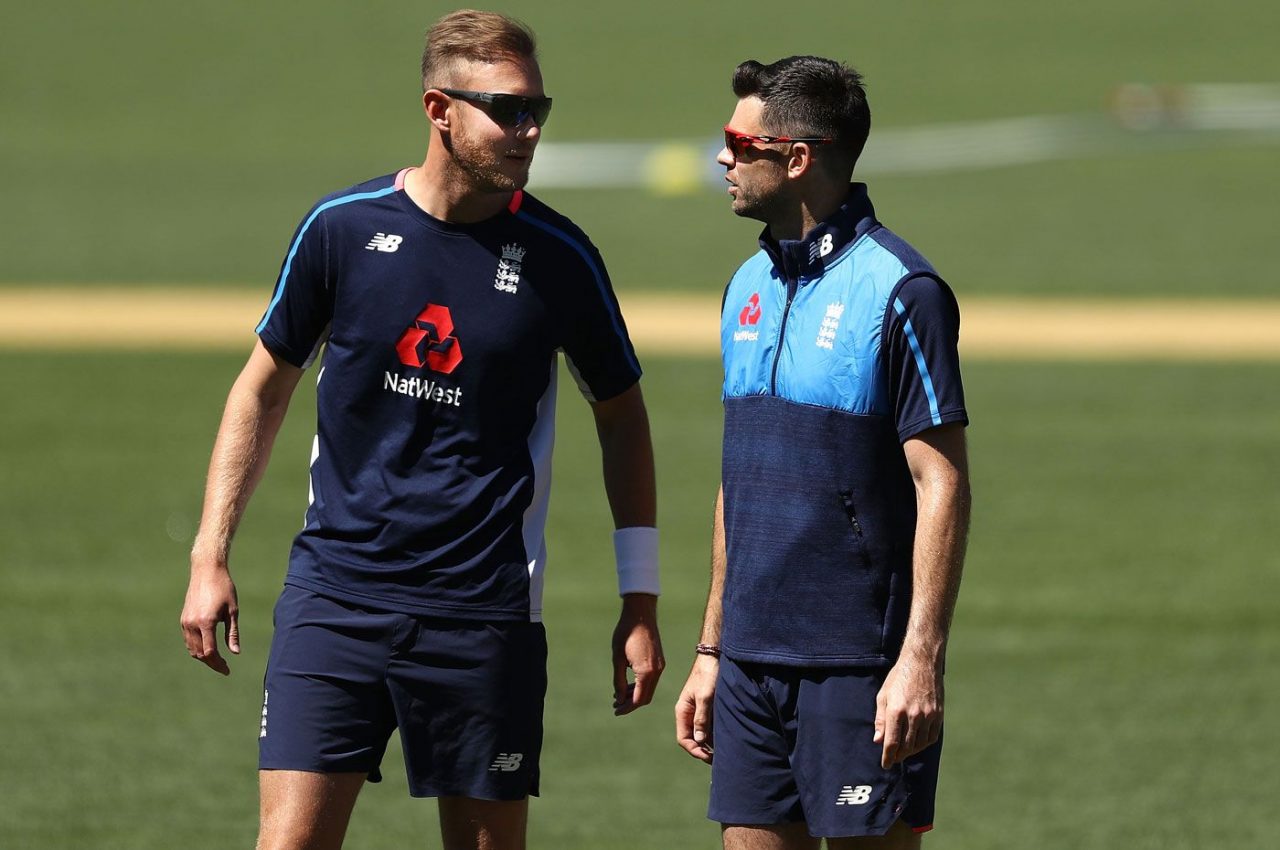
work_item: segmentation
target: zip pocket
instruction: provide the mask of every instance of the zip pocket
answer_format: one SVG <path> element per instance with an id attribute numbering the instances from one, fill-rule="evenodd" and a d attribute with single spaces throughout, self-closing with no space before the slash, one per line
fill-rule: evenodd
<path id="1" fill-rule="evenodd" d="M 847 490 L 841 490 L 838 494 L 845 512 L 855 533 L 860 540 L 863 538 L 863 530 L 856 511 L 853 499 L 852 492 Z"/>

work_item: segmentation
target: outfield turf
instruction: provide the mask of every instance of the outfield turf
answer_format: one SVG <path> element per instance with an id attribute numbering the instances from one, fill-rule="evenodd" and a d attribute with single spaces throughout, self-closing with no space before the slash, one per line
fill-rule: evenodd
<path id="1" fill-rule="evenodd" d="M 982 364 L 967 365 L 975 496 L 974 534 L 950 659 L 948 730 L 934 846 L 967 849 L 1268 847 L 1280 742 L 1268 720 L 1280 711 L 1280 560 L 1273 530 L 1280 507 L 1280 393 L 1275 364 Z M 177 625 L 209 449 L 240 355 L 61 353 L 0 352 L 0 768 L 0 849 L 250 847 L 256 824 L 255 746 L 271 609 L 304 505 L 314 397 L 306 380 L 233 551 L 246 649 L 225 681 L 187 657 Z M 319 195 L 421 159 L 423 142 L 415 69 L 422 30 L 451 3 L 180 4 L 61 1 L 6 8 L 0 57 L 0 282 L 251 286 L 266 301 L 295 224 Z M 848 59 L 867 73 L 877 130 L 1035 115 L 1102 116 L 1110 90 L 1120 83 L 1275 83 L 1280 4 L 1246 0 L 1226 8 L 1183 1 L 843 5 L 744 0 L 729 7 L 656 0 L 638 11 L 568 0 L 506 5 L 538 29 L 554 111 L 546 140 L 705 140 L 709 158 L 734 103 L 727 82 L 737 61 L 811 51 Z M 625 719 L 612 718 L 608 639 L 617 612 L 607 514 L 590 416 L 565 381 L 552 506 L 547 611 L 552 657 L 542 798 L 532 803 L 531 847 L 575 849 L 716 847 L 717 827 L 704 819 L 708 772 L 673 744 L 670 707 L 685 676 L 705 592 L 709 514 L 717 477 L 720 413 L 715 362 L 645 358 L 659 466 L 665 586 L 662 614 L 670 666 L 654 706 Z M 869 178 L 881 217 L 931 257 L 961 295 L 1274 296 L 1280 242 L 1274 238 L 1277 135 L 1140 135 L 1082 158 L 982 170 L 883 174 Z M 758 224 L 734 218 L 715 187 L 672 198 L 643 192 L 540 190 L 536 162 L 530 189 L 582 223 L 602 249 L 618 290 L 715 293 L 752 248 Z M 365 789 L 349 836 L 351 848 L 439 847 L 433 805 L 408 799 L 394 743 L 382 785 Z"/>
<path id="2" fill-rule="evenodd" d="M 1273 477 L 1280 464 L 1280 399 L 1272 365 L 981 364 L 967 368 L 976 507 L 973 540 L 950 659 L 948 732 L 935 845 L 956 848 L 1184 848 L 1267 845 L 1277 739 L 1265 720 L 1280 710 L 1280 629 L 1274 618 L 1280 571 L 1272 528 L 1280 503 Z M 186 550 L 200 502 L 203 469 L 224 394 L 240 362 L 234 355 L 2 354 L 0 363 L 0 540 L 4 540 L 0 590 L 0 723 L 9 732 L 0 761 L 0 844 L 6 848 L 148 848 L 249 846 L 255 826 L 254 772 L 261 675 L 270 632 L 270 609 L 304 505 L 312 392 L 301 391 L 233 552 L 244 615 L 244 654 L 224 681 L 186 656 L 176 623 L 186 582 Z M 716 827 L 702 819 L 708 773 L 672 743 L 670 709 L 690 659 L 705 587 L 708 520 L 718 465 L 717 367 L 713 362 L 646 358 L 646 384 L 658 454 L 666 589 L 661 609 L 670 668 L 653 707 L 623 720 L 611 717 L 608 639 L 616 611 L 607 523 L 589 414 L 570 389 L 563 394 L 551 522 L 547 617 L 552 649 L 543 796 L 532 804 L 531 846 L 565 848 L 676 848 L 716 846 Z M 351 847 L 439 846 L 431 803 L 409 801 L 394 747 L 384 785 L 366 788 L 351 829 Z"/>

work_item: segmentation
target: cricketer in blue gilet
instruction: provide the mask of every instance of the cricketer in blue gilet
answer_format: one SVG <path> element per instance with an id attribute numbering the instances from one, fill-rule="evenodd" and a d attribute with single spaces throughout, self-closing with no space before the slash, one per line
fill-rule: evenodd
<path id="1" fill-rule="evenodd" d="M 721 322 L 725 413 L 722 475 L 727 558 L 723 604 L 722 652 L 736 660 L 803 666 L 888 666 L 897 658 L 910 610 L 916 501 L 902 443 L 930 427 L 967 420 L 957 354 L 959 312 L 953 293 L 923 256 L 877 221 L 864 184 L 852 184 L 846 204 L 799 241 L 771 241 L 766 227 L 759 252 L 739 267 L 726 289 Z"/>
<path id="2" fill-rule="evenodd" d="M 286 584 L 381 610 L 454 618 L 540 621 L 558 353 L 564 351 L 586 397 L 605 401 L 634 385 L 641 373 L 601 257 L 581 230 L 532 196 L 516 191 L 508 208 L 486 221 L 462 225 L 437 220 L 415 205 L 402 188 L 407 169 L 328 196 L 309 211 L 292 240 L 270 305 L 256 331 L 269 351 L 302 368 L 324 349 L 317 389 L 317 434 L 312 452 L 310 500 L 303 529 L 293 543 Z"/>

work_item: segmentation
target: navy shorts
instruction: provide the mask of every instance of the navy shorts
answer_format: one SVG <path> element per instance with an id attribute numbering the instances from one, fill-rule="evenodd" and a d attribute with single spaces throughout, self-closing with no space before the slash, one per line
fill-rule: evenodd
<path id="1" fill-rule="evenodd" d="M 765 825 L 804 822 L 813 837 L 882 836 L 899 818 L 919 833 L 931 829 L 942 741 L 886 771 L 880 765 L 882 746 L 873 742 L 876 698 L 888 670 L 860 668 L 799 668 L 721 659 L 714 703 L 712 782 L 708 817 L 725 825 Z"/>
<path id="2" fill-rule="evenodd" d="M 412 796 L 459 796 L 492 800 L 518 800 L 538 793 L 543 705 L 546 688 L 546 638 L 542 623 L 446 619 L 374 610 L 287 585 L 275 607 L 275 630 L 265 676 L 259 769 L 368 773 L 370 781 L 380 781 L 379 766 L 392 730 L 399 729 Z"/>

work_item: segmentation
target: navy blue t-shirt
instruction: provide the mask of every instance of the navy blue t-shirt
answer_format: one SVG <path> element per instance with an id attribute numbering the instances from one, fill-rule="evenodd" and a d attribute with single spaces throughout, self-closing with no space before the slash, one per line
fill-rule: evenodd
<path id="1" fill-rule="evenodd" d="M 294 235 L 269 307 L 256 331 L 269 351 L 302 368 L 324 347 L 318 379 L 318 417 L 305 526 L 294 541 L 286 583 L 387 610 L 478 619 L 540 619 L 558 351 L 564 351 L 585 396 L 604 401 L 636 383 L 641 373 L 603 262 L 595 248 L 575 225 L 526 193 L 516 192 L 507 210 L 484 222 L 462 225 L 439 221 L 418 207 L 403 190 L 404 170 L 328 196 L 311 210 Z"/>

